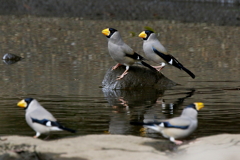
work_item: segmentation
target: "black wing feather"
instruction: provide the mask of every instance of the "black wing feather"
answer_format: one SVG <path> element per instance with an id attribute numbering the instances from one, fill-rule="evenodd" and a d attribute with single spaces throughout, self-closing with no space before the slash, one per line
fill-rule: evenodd
<path id="1" fill-rule="evenodd" d="M 176 66 L 174 67 L 181 69 L 179 70 L 183 70 L 187 73 L 188 73 L 194 80 L 195 76 L 191 71 L 186 68 L 175 58 L 171 55 L 167 55 L 158 51 L 158 50 L 153 47 L 153 51 L 168 63 L 170 64 L 171 61 L 171 65 Z"/>
<path id="2" fill-rule="evenodd" d="M 152 70 L 153 71 L 157 72 L 157 70 L 153 67 L 147 63 L 143 61 L 139 62 L 144 66 Z"/>
<path id="3" fill-rule="evenodd" d="M 75 130 L 67 128 L 63 126 L 58 122 L 56 121 L 52 121 L 45 119 L 40 120 L 33 118 L 31 118 L 33 123 L 37 123 L 42 125 L 52 127 L 50 126 L 55 127 L 57 127 L 63 130 L 65 130 L 73 133 L 77 132 Z"/>
<path id="4" fill-rule="evenodd" d="M 188 129 L 189 125 L 183 126 L 179 126 L 173 125 L 168 122 L 146 122 L 148 123 L 140 122 L 130 122 L 131 125 L 141 125 L 152 126 L 159 125 L 163 123 L 164 127 L 169 128 L 173 128 L 184 129 Z"/>
<path id="5" fill-rule="evenodd" d="M 145 60 L 145 58 L 135 52 L 133 53 L 135 54 L 126 54 L 128 53 L 125 54 L 126 56 L 136 60 Z"/>

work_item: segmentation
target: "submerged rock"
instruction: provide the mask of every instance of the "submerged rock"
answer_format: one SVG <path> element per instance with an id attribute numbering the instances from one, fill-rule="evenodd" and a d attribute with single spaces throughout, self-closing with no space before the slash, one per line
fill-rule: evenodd
<path id="1" fill-rule="evenodd" d="M 9 64 L 13 64 L 21 60 L 22 59 L 24 58 L 21 57 L 13 54 L 7 53 L 2 57 L 4 58 L 2 58 L 4 63 Z"/>
<path id="2" fill-rule="evenodd" d="M 144 67 L 136 66 L 131 66 L 129 70 L 127 75 L 123 76 L 125 77 L 119 80 L 116 80 L 118 76 L 122 74 L 125 70 L 125 66 L 119 66 L 118 68 L 112 71 L 111 68 L 108 69 L 102 82 L 102 84 L 103 88 L 108 89 L 138 89 L 151 88 L 159 90 L 165 90 L 170 88 L 177 84 L 167 78 L 160 72 L 155 72 Z"/>

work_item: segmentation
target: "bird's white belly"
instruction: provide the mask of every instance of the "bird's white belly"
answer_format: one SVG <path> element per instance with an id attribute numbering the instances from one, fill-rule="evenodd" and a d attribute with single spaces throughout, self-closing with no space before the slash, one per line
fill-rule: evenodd
<path id="1" fill-rule="evenodd" d="M 51 127 L 49 127 L 36 123 L 32 123 L 30 126 L 31 128 L 37 132 L 42 133 L 49 133 L 51 131 Z"/>
<path id="2" fill-rule="evenodd" d="M 175 139 L 184 138 L 188 136 L 195 130 L 197 126 L 192 127 L 188 126 L 190 127 L 187 129 L 183 129 L 171 128 L 163 129 L 161 133 L 162 133 L 162 135 L 166 138 L 174 137 Z"/>

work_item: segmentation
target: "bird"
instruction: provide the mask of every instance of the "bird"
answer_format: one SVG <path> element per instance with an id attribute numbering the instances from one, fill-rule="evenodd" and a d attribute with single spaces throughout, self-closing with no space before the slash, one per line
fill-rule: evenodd
<path id="1" fill-rule="evenodd" d="M 198 113 L 199 110 L 204 107 L 204 104 L 201 102 L 195 102 L 185 107 L 182 112 L 180 116 L 178 117 L 173 118 L 165 120 L 158 122 L 146 122 L 148 123 L 140 122 L 130 122 L 130 124 L 137 125 L 143 125 L 147 128 L 149 128 L 158 132 L 162 134 L 164 138 L 169 138 L 170 141 L 178 145 L 182 144 L 183 142 L 179 140 L 175 140 L 177 139 L 181 139 L 186 137 L 193 133 L 196 129 L 198 125 L 198 121 L 197 117 Z"/>
<path id="2" fill-rule="evenodd" d="M 68 131 L 74 133 L 76 132 L 76 130 L 70 129 L 63 126 L 56 120 L 53 115 L 42 106 L 41 105 L 36 99 L 30 98 L 25 98 L 17 103 L 17 106 L 24 108 L 26 112 L 25 114 L 25 118 L 27 123 L 36 133 L 36 135 L 32 137 L 37 138 L 42 134 L 46 134 L 52 131 L 61 131 L 63 130 Z"/>
<path id="3" fill-rule="evenodd" d="M 146 59 L 134 51 L 134 50 L 123 41 L 119 32 L 119 31 L 113 28 L 107 28 L 103 30 L 102 29 L 102 34 L 104 34 L 108 39 L 108 48 L 110 56 L 118 63 L 116 65 L 112 67 L 112 71 L 113 70 L 117 69 L 120 65 L 125 65 L 126 67 L 125 71 L 121 74 L 123 75 L 118 76 L 116 80 L 120 80 L 121 79 L 126 75 L 128 74 L 128 71 L 131 65 L 135 64 L 133 63 L 138 63 L 154 71 L 158 71 L 150 65 L 143 61 Z"/>
<path id="4" fill-rule="evenodd" d="M 171 65 L 181 70 L 183 70 L 188 74 L 189 74 L 194 80 L 195 76 L 191 71 L 186 68 L 174 57 L 170 54 L 169 55 L 167 51 L 165 48 L 160 42 L 157 38 L 156 34 L 153 31 L 147 30 L 143 31 L 139 34 L 140 39 L 141 38 L 143 38 L 143 50 L 145 54 L 147 59 L 152 61 L 158 64 L 162 64 L 159 66 L 155 66 L 155 68 L 159 71 L 163 68 L 165 67 L 166 63 Z M 162 63 L 162 58 L 165 62 L 165 64 L 163 61 Z"/>

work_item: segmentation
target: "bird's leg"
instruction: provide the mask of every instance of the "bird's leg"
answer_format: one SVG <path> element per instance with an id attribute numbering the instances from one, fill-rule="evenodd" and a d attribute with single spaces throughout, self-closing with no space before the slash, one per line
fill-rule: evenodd
<path id="1" fill-rule="evenodd" d="M 129 105 L 127 104 L 128 102 L 124 100 L 124 99 L 120 97 L 118 100 L 122 102 L 120 104 L 126 107 Z"/>
<path id="2" fill-rule="evenodd" d="M 123 75 L 117 76 L 119 77 L 115 80 L 119 80 L 123 78 L 127 73 L 128 75 L 129 66 L 126 66 L 126 70 L 121 74 Z"/>
<path id="3" fill-rule="evenodd" d="M 175 143 L 177 145 L 181 145 L 183 142 L 179 140 L 175 140 L 175 138 L 174 137 L 170 137 L 170 141 Z"/>
<path id="4" fill-rule="evenodd" d="M 122 75 L 118 76 L 119 77 L 115 80 L 120 80 L 121 79 L 127 74 L 128 74 L 127 70 L 125 70 Z"/>
<path id="5" fill-rule="evenodd" d="M 118 68 L 118 67 L 122 65 L 122 64 L 119 63 L 117 64 L 111 68 L 113 69 L 111 70 L 114 70 Z"/>
<path id="6" fill-rule="evenodd" d="M 163 62 L 162 63 L 160 66 L 151 66 L 157 69 L 158 71 L 162 71 L 160 70 L 164 68 L 166 64 Z"/>
<path id="7" fill-rule="evenodd" d="M 151 66 L 154 68 L 158 71 L 159 71 L 165 67 L 159 66 Z"/>
<path id="8" fill-rule="evenodd" d="M 35 136 L 32 137 L 34 138 L 38 138 L 41 134 L 38 132 L 37 131 Z"/>
<path id="9" fill-rule="evenodd" d="M 175 141 L 176 146 L 177 145 L 181 145 L 183 142 L 184 141 L 176 140 Z"/>
<path id="10" fill-rule="evenodd" d="M 48 134 L 47 137 L 44 138 L 44 140 L 48 140 L 50 138 L 50 134 Z"/>

